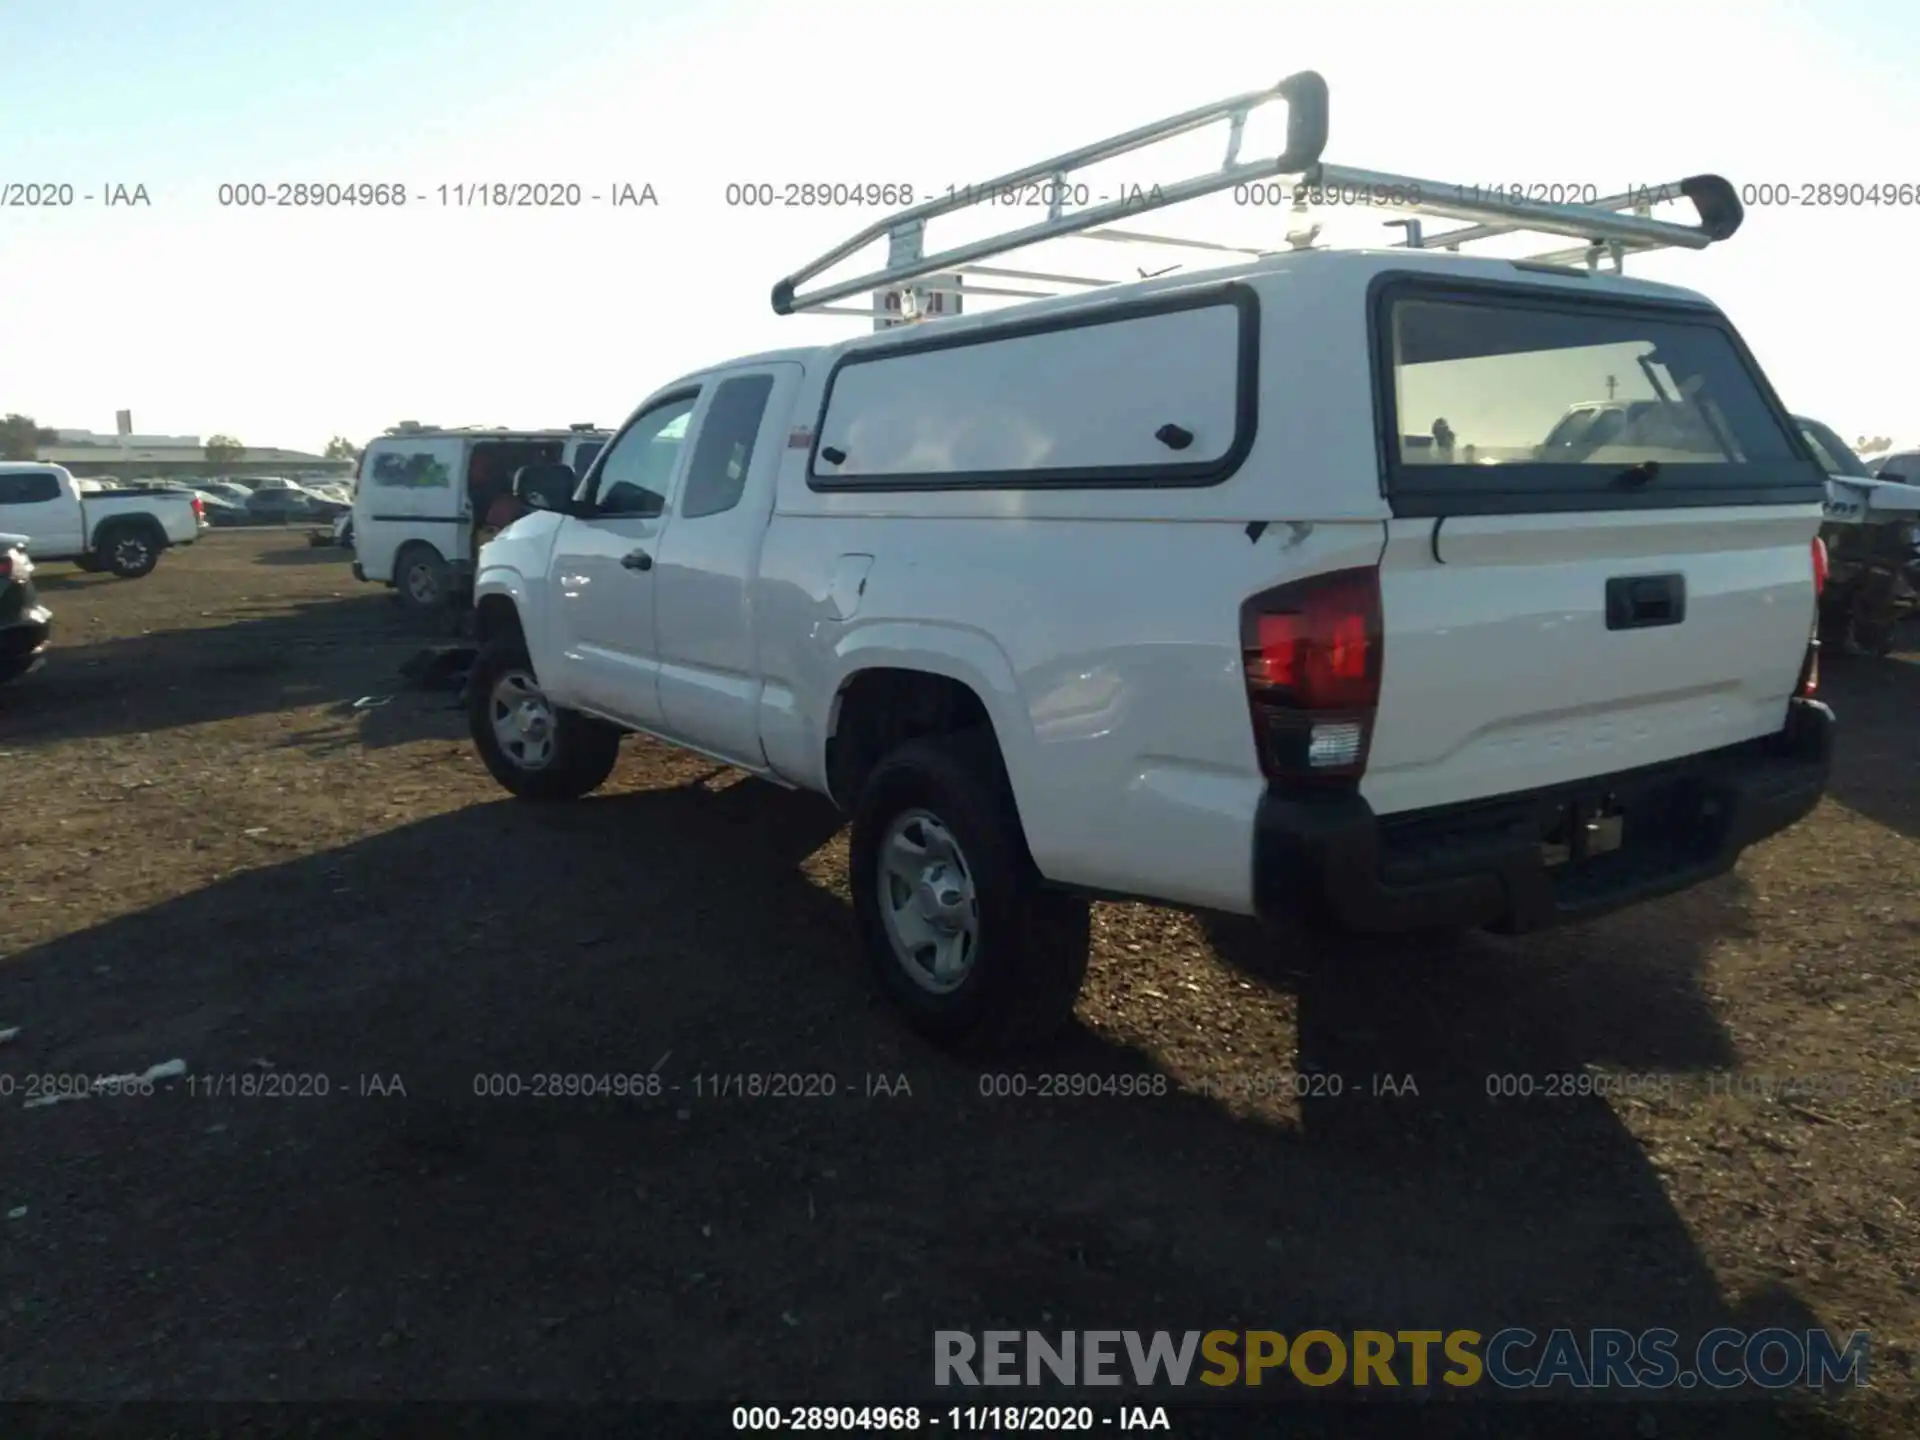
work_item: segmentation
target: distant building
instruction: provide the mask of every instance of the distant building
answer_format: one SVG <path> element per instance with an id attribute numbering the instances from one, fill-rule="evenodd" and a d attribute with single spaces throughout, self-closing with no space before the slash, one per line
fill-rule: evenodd
<path id="1" fill-rule="evenodd" d="M 37 447 L 40 460 L 63 466 L 77 476 L 119 479 L 156 478 L 186 478 L 224 474 L 272 474 L 289 478 L 343 476 L 353 472 L 356 463 L 350 459 L 331 460 L 315 454 L 276 447 L 245 446 L 238 457 L 223 466 L 210 465 L 205 455 L 203 437 L 101 433 L 77 429 L 56 429 L 54 442 Z"/>

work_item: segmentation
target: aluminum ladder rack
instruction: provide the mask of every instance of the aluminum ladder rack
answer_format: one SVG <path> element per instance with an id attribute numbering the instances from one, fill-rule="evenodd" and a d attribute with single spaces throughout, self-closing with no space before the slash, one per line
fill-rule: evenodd
<path id="1" fill-rule="evenodd" d="M 1070 235 L 1121 244 L 1199 251 L 1220 265 L 1313 246 L 1319 227 L 1287 233 L 1284 246 L 1258 247 L 1115 228 L 1115 223 L 1248 185 L 1284 178 L 1296 180 L 1294 215 L 1308 214 L 1307 196 L 1316 191 L 1357 192 L 1372 206 L 1409 217 L 1387 223 L 1405 227 L 1405 238 L 1385 247 L 1453 250 L 1497 237 L 1536 233 L 1578 243 L 1525 259 L 1520 263 L 1597 268 L 1604 257 L 1618 273 L 1626 254 L 1673 248 L 1700 250 L 1734 235 L 1744 214 L 1735 189 L 1718 175 L 1702 175 L 1581 204 L 1556 203 L 1505 193 L 1322 162 L 1328 127 L 1328 87 L 1318 72 L 1301 71 L 1271 87 L 1223 99 L 1026 166 L 899 211 L 867 226 L 773 286 L 772 305 L 777 314 L 814 313 L 876 318 L 881 310 L 835 304 L 851 297 L 895 290 L 930 276 L 959 276 L 919 287 L 922 291 L 1025 300 L 1086 292 L 1131 281 L 980 263 Z M 1065 203 L 1073 173 L 1224 122 L 1228 130 L 1221 166 L 1099 204 L 1073 208 Z M 1037 183 L 1052 186 L 1046 219 L 930 253 L 925 244 L 927 222 L 988 203 L 992 198 Z M 1278 154 L 1243 160 L 1240 150 L 1248 116 L 1278 100 L 1288 108 L 1285 144 Z M 889 242 L 886 265 L 852 278 L 815 284 L 821 276 L 883 238 Z M 1653 206 L 1682 199 L 1692 202 L 1698 224 L 1653 219 Z M 1420 216 L 1465 223 L 1433 234 L 1424 234 Z"/>

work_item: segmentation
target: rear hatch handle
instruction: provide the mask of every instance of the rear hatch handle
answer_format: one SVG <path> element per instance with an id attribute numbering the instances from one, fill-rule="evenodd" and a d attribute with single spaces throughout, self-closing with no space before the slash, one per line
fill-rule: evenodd
<path id="1" fill-rule="evenodd" d="M 1608 630 L 1619 630 L 1676 625 L 1684 622 L 1686 606 L 1685 576 L 1679 573 L 1657 575 L 1614 577 L 1605 582 L 1606 622 Z"/>

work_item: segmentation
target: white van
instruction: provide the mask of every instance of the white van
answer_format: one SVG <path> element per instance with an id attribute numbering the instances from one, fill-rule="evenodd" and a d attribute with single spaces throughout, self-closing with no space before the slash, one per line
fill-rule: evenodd
<path id="1" fill-rule="evenodd" d="M 1225 268 L 1176 274 L 726 362 L 666 382 L 641 402 L 584 481 L 546 466 L 520 478 L 531 513 L 485 547 L 475 590 L 481 651 L 467 686 L 475 749 L 506 790 L 532 801 L 577 799 L 609 778 L 623 732 L 640 731 L 836 802 L 852 815 L 848 876 L 859 930 L 880 987 L 930 1036 L 973 1048 L 1036 1038 L 1071 1013 L 1090 948 L 1089 898 L 1110 896 L 1375 932 L 1482 926 L 1515 932 L 1579 920 L 1701 883 L 1814 808 L 1828 777 L 1834 716 L 1815 696 L 1824 474 L 1731 323 L 1701 294 L 1561 262 L 1448 253 L 1463 238 L 1538 229 L 1588 245 L 1705 248 L 1739 226 L 1737 192 L 1717 176 L 1682 182 L 1700 225 L 1654 220 L 1621 205 L 1551 206 L 1324 164 L 1325 86 L 1310 72 L 1287 81 L 1289 149 L 1267 162 L 1238 159 L 1245 96 L 1022 169 L 980 189 L 990 196 L 1218 119 L 1233 123 L 1225 168 L 1163 189 L 1170 204 L 1268 173 L 1439 201 L 1439 216 L 1470 222 L 1423 245 L 1341 252 L 1296 246 Z M 820 271 L 949 207 L 939 202 L 884 219 L 775 287 L 776 312 L 801 313 L 941 274 L 1036 280 L 1043 271 L 975 263 L 1118 217 L 1110 204 L 889 263 L 882 271 L 810 286 Z M 1596 396 L 1643 406 L 1593 447 L 1546 442 Z"/>
<path id="2" fill-rule="evenodd" d="M 354 489 L 352 528 L 355 578 L 392 587 L 410 608 L 437 609 L 464 590 L 472 575 L 475 530 L 496 496 L 509 492 L 516 471 L 532 463 L 564 463 L 581 475 L 604 446 L 611 432 L 584 423 L 564 429 L 519 431 L 406 427 L 373 440 L 364 450 Z"/>

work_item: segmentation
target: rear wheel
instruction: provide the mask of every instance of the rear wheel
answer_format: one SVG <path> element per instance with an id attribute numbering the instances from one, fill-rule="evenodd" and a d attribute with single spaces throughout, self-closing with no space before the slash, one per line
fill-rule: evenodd
<path id="1" fill-rule="evenodd" d="M 422 612 L 441 610 L 449 603 L 452 591 L 451 570 L 444 558 L 430 545 L 417 542 L 404 547 L 396 559 L 394 572 L 396 591 L 403 604 L 412 610 Z"/>
<path id="2" fill-rule="evenodd" d="M 1049 1037 L 1069 1020 L 1085 976 L 1090 944 L 1090 913 L 1087 901 L 1044 888 L 1026 850 L 1012 794 L 990 733 L 971 730 L 954 736 L 908 742 L 879 762 L 856 804 L 850 843 L 850 878 L 863 944 L 877 983 L 916 1029 L 952 1049 L 975 1052 L 1008 1048 Z"/>
<path id="3" fill-rule="evenodd" d="M 519 636 L 489 642 L 476 660 L 467 682 L 470 730 L 478 752 L 491 774 L 505 789 L 522 799 L 541 802 L 577 800 L 601 786 L 617 763 L 621 731 L 604 722 L 555 705 L 544 695 Z"/>
<path id="4" fill-rule="evenodd" d="M 163 543 L 148 527 L 140 525 L 119 525 L 106 530 L 96 540 L 98 561 L 120 578 L 140 578 L 150 573 L 157 565 Z"/>

